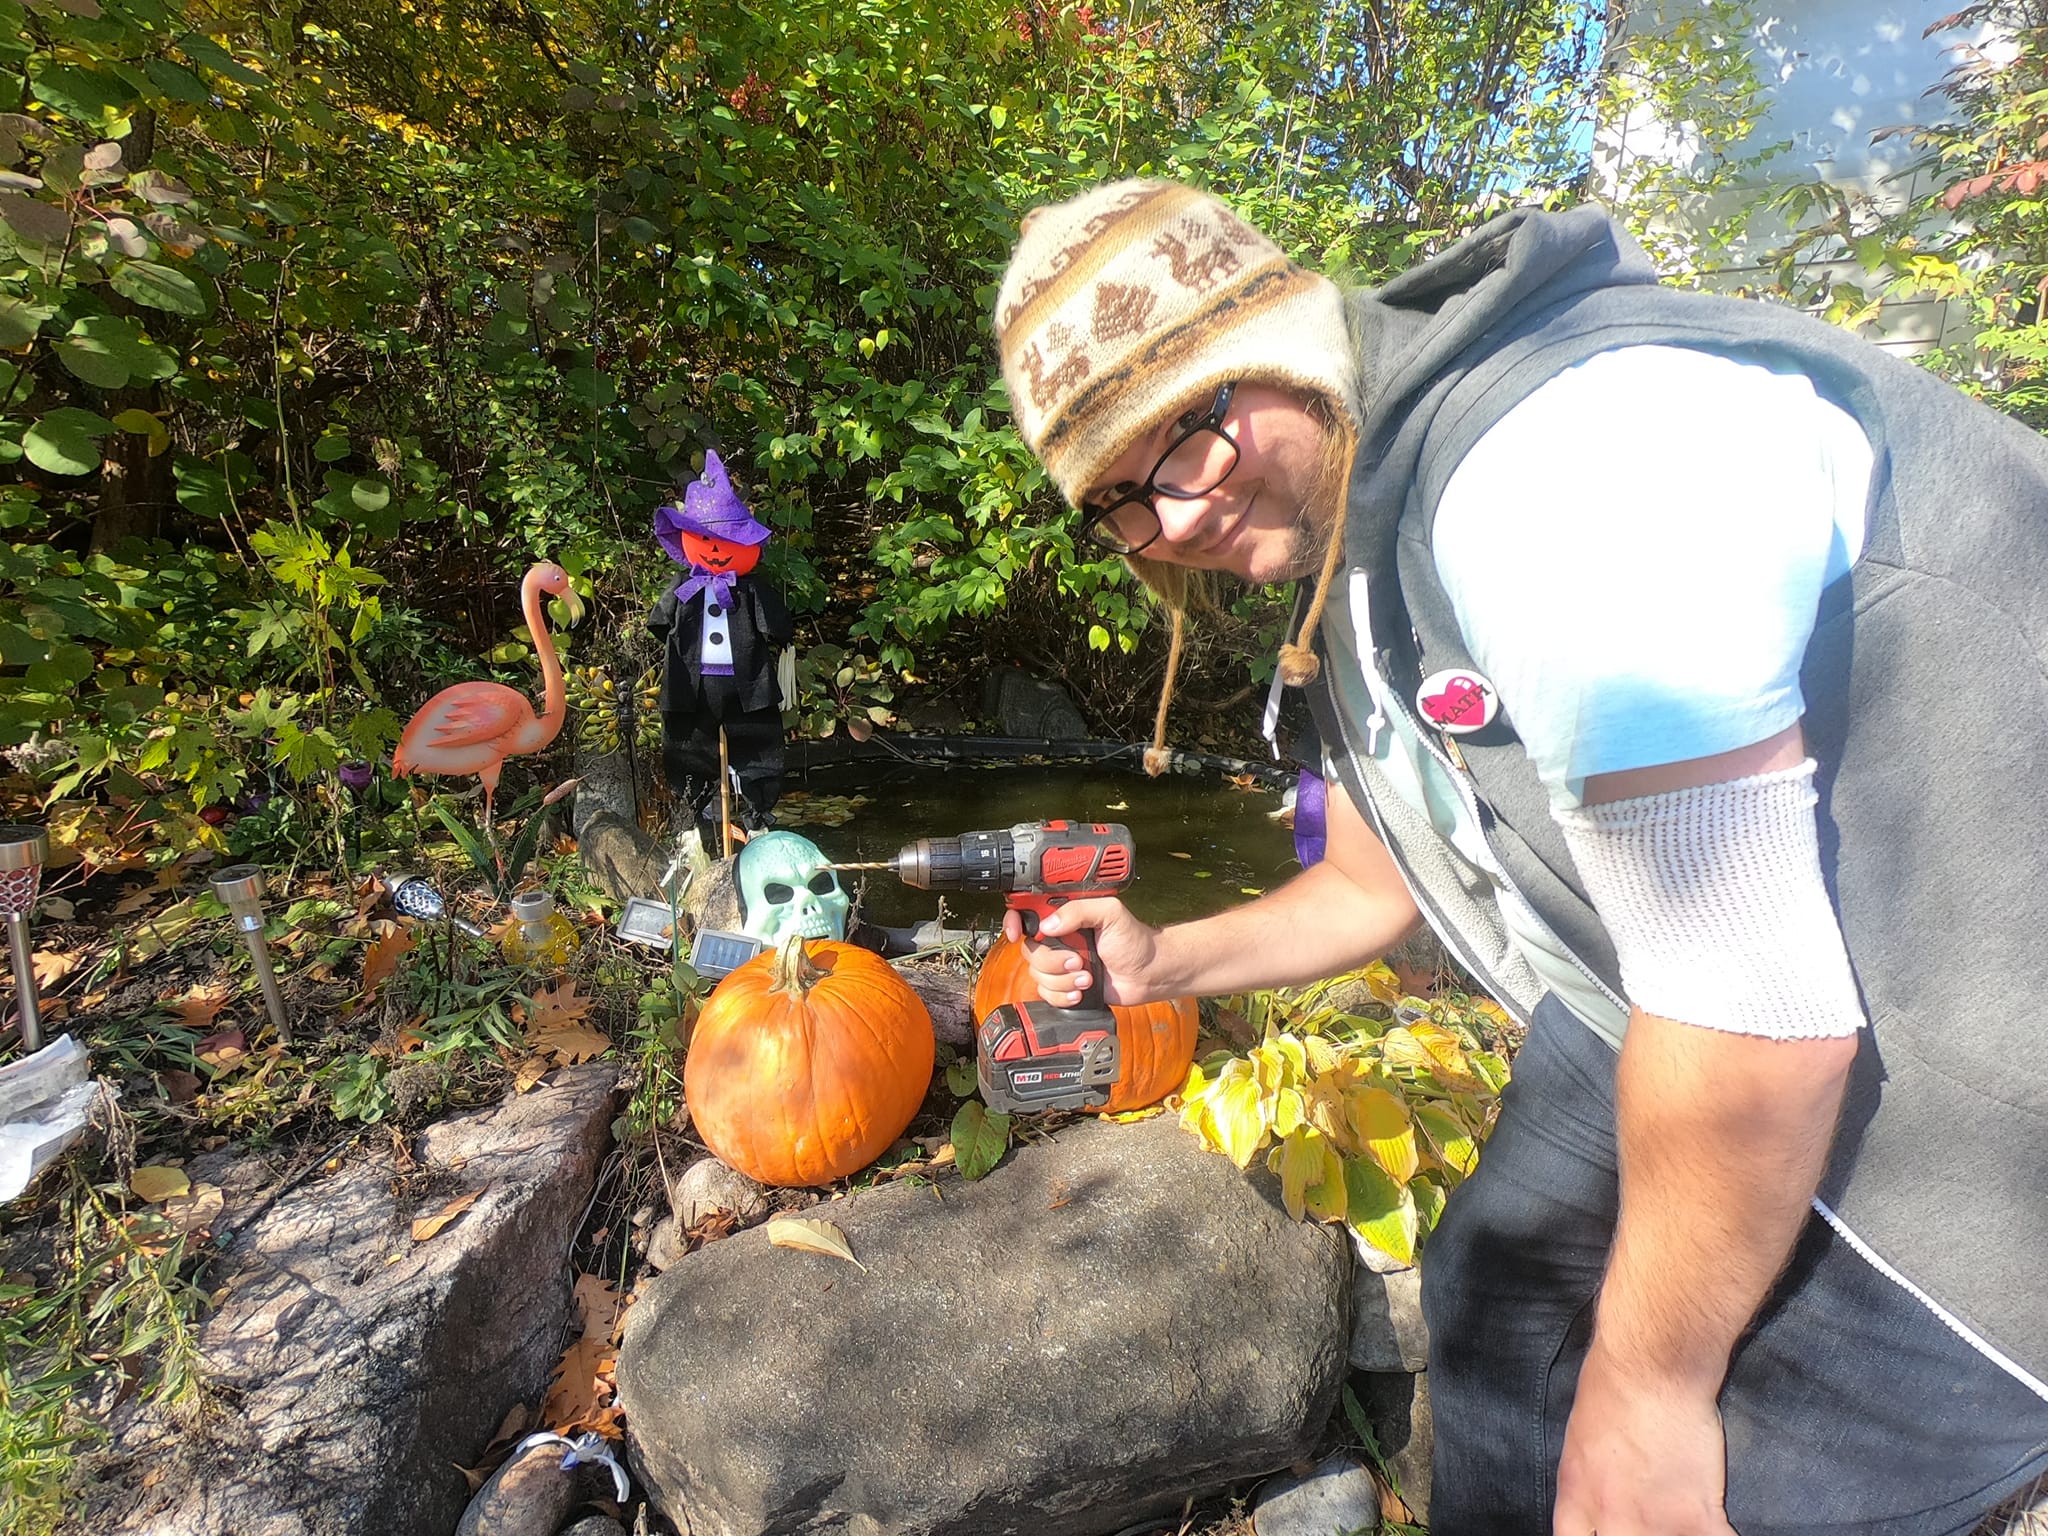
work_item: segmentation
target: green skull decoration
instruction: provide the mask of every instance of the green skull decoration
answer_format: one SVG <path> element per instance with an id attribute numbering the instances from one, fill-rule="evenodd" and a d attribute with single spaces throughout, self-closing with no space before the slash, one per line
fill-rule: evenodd
<path id="1" fill-rule="evenodd" d="M 760 833 L 747 840 L 735 861 L 735 875 L 741 898 L 742 931 L 775 947 L 792 936 L 844 940 L 850 899 L 823 852 L 807 838 L 787 830 Z"/>

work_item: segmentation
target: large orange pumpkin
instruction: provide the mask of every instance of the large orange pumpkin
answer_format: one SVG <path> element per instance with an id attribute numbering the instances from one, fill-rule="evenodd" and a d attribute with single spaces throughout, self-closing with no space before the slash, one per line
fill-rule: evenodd
<path id="1" fill-rule="evenodd" d="M 1196 999 L 1190 997 L 1133 1006 L 1113 1006 L 1121 1052 L 1121 1077 L 1112 1087 L 1104 1112 L 1119 1112 L 1150 1106 L 1184 1086 L 1195 1048 L 1198 1020 Z M 977 1024 L 1003 1003 L 1037 999 L 1039 995 L 1022 945 L 999 935 L 986 955 L 975 984 L 971 1006 Z"/>
<path id="2" fill-rule="evenodd" d="M 934 1067 L 934 1035 L 928 1011 L 914 990 L 878 955 L 853 945 L 829 940 L 791 941 L 779 951 L 758 955 L 723 979 L 707 1001 L 694 1029 L 685 1062 L 685 1094 L 693 1122 L 706 1145 L 724 1162 L 762 1183 L 784 1186 L 818 1185 L 852 1174 L 875 1160 L 906 1128 L 926 1097 Z"/>

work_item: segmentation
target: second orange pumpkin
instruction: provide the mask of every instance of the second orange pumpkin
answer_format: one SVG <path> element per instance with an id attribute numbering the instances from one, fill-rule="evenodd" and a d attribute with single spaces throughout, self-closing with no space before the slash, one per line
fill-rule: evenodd
<path id="1" fill-rule="evenodd" d="M 1121 1078 L 1114 1084 L 1104 1112 L 1119 1112 L 1148 1107 L 1184 1086 L 1196 1043 L 1198 1011 L 1194 997 L 1130 1006 L 1114 1006 L 1121 1054 Z M 991 947 L 978 974 L 972 1000 L 973 1015 L 977 1024 L 1001 1004 L 1038 998 L 1022 945 L 999 936 Z"/>

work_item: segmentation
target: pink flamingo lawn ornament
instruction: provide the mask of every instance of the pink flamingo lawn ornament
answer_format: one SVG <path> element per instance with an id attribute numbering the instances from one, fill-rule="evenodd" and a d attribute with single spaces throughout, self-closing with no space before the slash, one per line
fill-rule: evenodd
<path id="1" fill-rule="evenodd" d="M 563 671 L 546 624 L 543 593 L 560 596 L 569 611 L 571 626 L 581 618 L 582 606 L 564 569 L 550 561 L 532 565 L 520 585 L 523 614 L 540 660 L 544 693 L 542 710 L 537 715 L 529 698 L 515 689 L 494 682 L 472 681 L 449 686 L 432 697 L 407 724 L 393 757 L 393 774 L 401 778 L 418 770 L 443 775 L 476 774 L 481 780 L 485 796 L 485 827 L 491 823 L 494 795 L 506 757 L 539 752 L 554 740 L 567 716 Z"/>

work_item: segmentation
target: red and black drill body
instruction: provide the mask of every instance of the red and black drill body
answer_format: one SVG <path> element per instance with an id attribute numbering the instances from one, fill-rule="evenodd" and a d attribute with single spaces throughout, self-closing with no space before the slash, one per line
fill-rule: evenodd
<path id="1" fill-rule="evenodd" d="M 1002 1005 L 978 1023 L 978 1079 L 989 1108 L 1006 1112 L 1102 1107 L 1122 1072 L 1116 1021 L 1104 999 L 1101 973 L 1091 930 L 1040 938 L 1042 918 L 1074 899 L 1120 894 L 1134 876 L 1135 846 L 1126 826 L 1055 820 L 920 840 L 901 850 L 895 868 L 904 882 L 926 890 L 1001 891 L 1009 908 L 1018 912 L 1026 937 L 1068 949 L 1082 956 L 1091 984 L 1075 1007 L 1055 1007 L 1038 999 Z"/>

